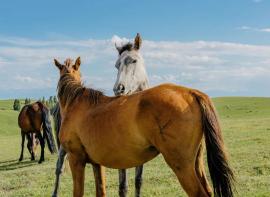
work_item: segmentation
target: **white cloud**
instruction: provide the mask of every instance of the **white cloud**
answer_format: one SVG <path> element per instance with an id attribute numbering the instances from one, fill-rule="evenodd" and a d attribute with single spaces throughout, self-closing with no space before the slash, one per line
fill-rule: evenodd
<path id="1" fill-rule="evenodd" d="M 252 28 L 248 26 L 241 26 L 236 29 L 245 30 L 251 30 Z"/>
<path id="2" fill-rule="evenodd" d="M 250 95 L 270 95 L 270 91 L 266 91 L 270 82 L 270 46 L 266 45 L 253 45 L 212 41 L 176 42 L 178 41 L 155 41 L 143 40 L 142 47 L 142 54 L 144 58 L 151 84 L 153 85 L 165 82 L 171 82 L 199 89 L 215 95 L 241 94 Z M 105 91 L 111 93 L 116 77 L 116 71 L 114 64 L 118 55 L 114 45 L 114 43 L 121 45 L 129 41 L 127 38 L 121 38 L 115 35 L 111 39 L 103 40 L 95 40 L 91 39 L 81 40 L 36 40 L 21 38 L 0 37 L 0 66 L 1 70 L 0 75 L 1 81 L 0 90 L 15 90 L 32 89 L 30 88 L 40 89 L 51 88 L 51 94 L 55 94 L 56 87 L 58 76 L 58 71 L 53 65 L 53 58 L 57 58 L 61 61 L 68 57 L 75 58 L 81 55 L 82 63 L 82 69 L 83 79 L 86 84 Z M 247 30 L 251 27 L 244 26 L 240 29 Z"/>
<path id="3" fill-rule="evenodd" d="M 270 28 L 262 28 L 264 29 L 260 29 L 260 31 L 265 32 L 266 32 L 270 33 Z"/>
<path id="4" fill-rule="evenodd" d="M 259 28 L 247 26 L 240 26 L 242 27 L 238 27 L 237 29 L 245 31 L 252 31 L 263 32 L 270 33 L 270 28 Z"/>
<path id="5" fill-rule="evenodd" d="M 19 89 L 21 88 L 19 87 L 28 89 L 32 89 L 41 88 L 39 87 L 47 88 L 52 86 L 52 79 L 49 77 L 44 76 L 43 78 L 39 77 L 33 76 L 35 77 L 27 76 L 18 75 L 13 78 L 18 82 L 17 86 L 15 86 L 15 88 Z"/>

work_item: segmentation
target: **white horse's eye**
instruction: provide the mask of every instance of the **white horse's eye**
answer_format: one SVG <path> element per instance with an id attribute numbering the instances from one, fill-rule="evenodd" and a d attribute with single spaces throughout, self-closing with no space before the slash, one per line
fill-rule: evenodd
<path id="1" fill-rule="evenodd" d="M 115 66 L 118 70 L 120 66 L 120 61 L 118 59 L 115 65 Z"/>
<path id="2" fill-rule="evenodd" d="M 127 56 L 129 57 L 126 57 L 124 61 L 125 65 L 129 65 L 130 64 L 138 62 L 136 61 L 138 60 L 131 58 L 133 57 Z"/>

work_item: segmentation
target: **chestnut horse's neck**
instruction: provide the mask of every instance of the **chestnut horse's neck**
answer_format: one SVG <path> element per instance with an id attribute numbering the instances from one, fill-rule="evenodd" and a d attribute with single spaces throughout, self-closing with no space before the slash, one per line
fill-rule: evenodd
<path id="1" fill-rule="evenodd" d="M 80 81 L 75 80 L 75 78 L 71 75 L 67 73 L 60 77 L 60 79 L 58 83 L 58 96 L 60 103 L 62 107 L 66 107 L 73 103 L 77 98 L 84 96 L 87 98 L 90 103 L 95 104 L 99 103 L 99 100 L 102 95 L 103 97 L 103 93 L 99 91 L 84 87 Z"/>

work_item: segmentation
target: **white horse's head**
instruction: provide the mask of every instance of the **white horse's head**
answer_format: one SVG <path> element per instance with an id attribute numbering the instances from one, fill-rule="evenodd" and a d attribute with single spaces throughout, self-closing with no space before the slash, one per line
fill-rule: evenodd
<path id="1" fill-rule="evenodd" d="M 116 62 L 115 66 L 118 70 L 117 80 L 116 81 L 113 89 L 116 96 L 117 95 L 129 94 L 149 88 L 148 87 L 148 79 L 144 64 L 144 61 L 139 51 L 140 48 L 142 43 L 142 39 L 138 33 L 136 37 L 135 36 L 134 44 L 130 43 L 125 44 L 125 45 L 120 47 L 116 45 L 116 49 L 118 50 L 119 56 Z"/>

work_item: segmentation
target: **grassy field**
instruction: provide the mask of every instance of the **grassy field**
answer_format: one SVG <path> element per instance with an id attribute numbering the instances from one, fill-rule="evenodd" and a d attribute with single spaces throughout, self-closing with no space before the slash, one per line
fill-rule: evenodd
<path id="1" fill-rule="evenodd" d="M 223 130 L 225 140 L 230 156 L 231 164 L 235 172 L 237 180 L 237 191 L 236 196 L 243 197 L 252 197 L 259 196 L 270 197 L 270 98 L 263 98 L 229 97 L 227 98 L 215 98 L 214 101 L 219 113 Z M 25 159 L 20 164 L 18 161 L 20 150 L 20 135 L 17 123 L 18 112 L 11 110 L 13 101 L 9 100 L 2 100 L 0 103 L 0 196 L 12 196 L 16 197 L 25 196 L 50 196 L 53 187 L 56 155 L 50 155 L 47 151 L 44 164 L 30 161 L 29 153 L 25 151 Z M 185 196 L 175 176 L 167 166 L 163 160 L 161 155 L 145 165 L 144 178 L 144 182 L 142 190 L 142 196 L 164 196 L 168 197 Z M 117 170 L 107 169 L 107 190 L 108 196 L 118 196 L 118 174 Z M 60 189 L 60 196 L 71 196 L 72 189 L 71 172 L 67 170 L 63 173 Z M 85 196 L 94 196 L 94 189 L 92 169 L 88 166 L 86 170 Z M 129 196 L 134 196 L 134 169 L 129 169 Z"/>

